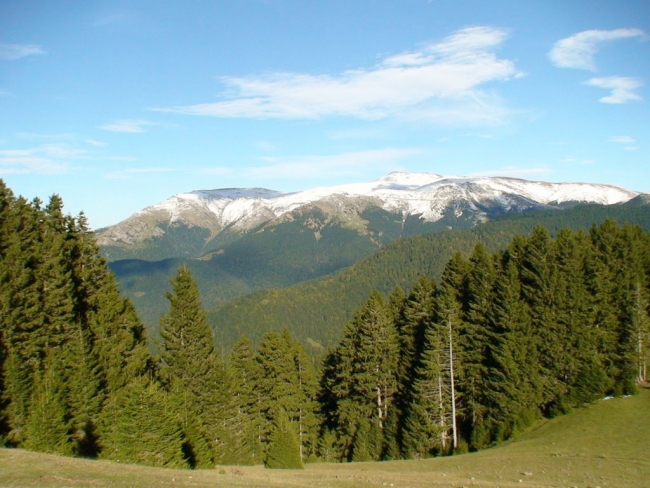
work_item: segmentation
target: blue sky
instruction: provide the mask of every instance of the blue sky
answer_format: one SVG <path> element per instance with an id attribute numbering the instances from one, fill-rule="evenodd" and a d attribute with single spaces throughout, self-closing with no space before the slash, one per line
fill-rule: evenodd
<path id="1" fill-rule="evenodd" d="M 30 198 L 61 194 L 69 213 L 86 212 L 93 228 L 114 224 L 140 209 L 175 194 L 198 189 L 258 186 L 287 191 L 376 179 L 394 170 L 431 172 L 446 175 L 500 175 L 547 181 L 578 181 L 608 183 L 639 191 L 650 191 L 650 10 L 646 0 L 607 1 L 325 0 L 120 1 L 5 0 L 0 3 L 0 176 L 15 193 Z"/>

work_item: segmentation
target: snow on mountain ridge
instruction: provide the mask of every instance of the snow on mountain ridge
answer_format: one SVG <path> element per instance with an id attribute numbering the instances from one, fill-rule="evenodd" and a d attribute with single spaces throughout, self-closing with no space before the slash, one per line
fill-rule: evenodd
<path id="1" fill-rule="evenodd" d="M 427 221 L 436 222 L 451 208 L 457 217 L 468 211 L 480 215 L 488 208 L 500 207 L 503 211 L 520 210 L 568 202 L 588 202 L 609 205 L 628 201 L 640 194 L 610 185 L 581 183 L 550 183 L 503 177 L 473 177 L 455 176 L 445 177 L 431 173 L 393 172 L 375 181 L 316 188 L 298 192 L 288 193 L 262 188 L 232 188 L 194 191 L 175 195 L 164 201 L 144 209 L 125 221 L 105 231 L 105 238 L 113 241 L 124 240 L 120 237 L 129 233 L 129 240 L 133 241 L 135 229 L 125 232 L 117 229 L 129 222 L 148 220 L 150 233 L 158 234 L 160 229 L 155 228 L 155 223 L 166 220 L 171 224 L 178 222 L 210 229 L 213 235 L 228 226 L 244 231 L 282 217 L 302 207 L 321 202 L 346 214 L 346 207 L 355 199 L 379 206 L 388 211 L 400 213 L 404 216 L 416 215 Z"/>

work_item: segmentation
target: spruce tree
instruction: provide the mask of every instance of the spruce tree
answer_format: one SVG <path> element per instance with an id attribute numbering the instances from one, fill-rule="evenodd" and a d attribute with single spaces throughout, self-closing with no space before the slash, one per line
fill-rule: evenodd
<path id="1" fill-rule="evenodd" d="M 299 438 L 299 452 L 305 459 L 315 453 L 318 422 L 315 414 L 316 404 L 316 377 L 302 347 L 292 341 L 287 330 L 282 335 L 272 332 L 265 334 L 259 348 L 258 357 L 260 376 L 257 385 L 261 399 L 260 408 L 265 420 L 262 430 L 263 438 L 268 440 L 273 427 L 273 419 L 277 408 L 284 410 L 295 429 Z"/>
<path id="2" fill-rule="evenodd" d="M 13 205 L 12 227 L 5 250 L 3 294 L 3 337 L 7 351 L 4 367 L 4 401 L 6 405 L 5 415 L 8 426 L 7 439 L 10 445 L 18 445 L 25 440 L 25 427 L 33 383 L 36 373 L 40 368 L 46 349 L 43 345 L 48 335 L 43 329 L 42 287 L 37 275 L 41 260 L 40 253 L 40 226 L 43 219 L 38 201 L 32 204 L 20 196 Z"/>
<path id="3" fill-rule="evenodd" d="M 329 424 L 334 425 L 338 433 L 343 456 L 349 459 L 354 458 L 354 439 L 358 426 L 359 419 L 366 418 L 375 424 L 382 438 L 397 389 L 398 347 L 397 336 L 391 316 L 381 296 L 378 292 L 373 292 L 366 303 L 355 315 L 352 321 L 345 326 L 343 339 L 330 359 L 328 389 L 327 396 L 331 398 L 332 409 L 329 413 Z"/>
<path id="4" fill-rule="evenodd" d="M 423 348 L 409 392 L 410 400 L 404 413 L 403 450 L 405 458 L 423 458 L 431 455 L 448 453 L 453 447 L 453 401 L 449 348 L 449 337 L 448 328 L 432 322 L 427 326 Z M 445 302 L 445 297 L 440 295 L 441 300 Z"/>
<path id="5" fill-rule="evenodd" d="M 223 462 L 234 464 L 259 464 L 263 463 L 261 442 L 263 421 L 261 409 L 261 394 L 257 385 L 260 379 L 260 368 L 256 358 L 252 343 L 246 336 L 242 336 L 233 348 L 228 366 L 232 388 L 232 395 L 235 407 L 235 417 L 229 421 L 233 431 L 230 454 Z"/>
<path id="6" fill-rule="evenodd" d="M 27 449 L 37 451 L 67 455 L 72 454 L 73 448 L 68 432 L 69 428 L 64 401 L 64 384 L 60 368 L 55 359 L 48 357 L 39 371 L 35 375 L 25 429 L 25 439 L 23 446 Z"/>
<path id="7" fill-rule="evenodd" d="M 394 320 L 396 327 L 399 346 L 399 356 L 397 374 L 397 389 L 394 408 L 389 413 L 385 434 L 385 441 L 384 458 L 395 459 L 399 457 L 403 440 L 404 423 L 409 407 L 414 401 L 411 395 L 413 383 L 425 342 L 425 335 L 427 328 L 431 325 L 434 306 L 435 282 L 423 275 L 418 280 L 408 295 L 401 302 L 401 307 Z"/>
<path id="8" fill-rule="evenodd" d="M 265 464 L 267 468 L 274 469 L 303 469 L 303 464 L 301 458 L 298 438 L 294 426 L 290 421 L 286 411 L 281 407 L 277 407 L 273 414 L 272 421 L 273 428 L 269 440 L 269 444 Z"/>
<path id="9" fill-rule="evenodd" d="M 509 438 L 513 433 L 526 427 L 538 416 L 538 409 L 542 402 L 541 390 L 539 386 L 539 373 L 538 340 L 534 333 L 529 315 L 520 296 L 520 284 L 516 260 L 511 249 L 502 257 L 492 299 L 492 305 L 488 319 L 490 323 L 491 344 L 487 361 L 489 367 L 484 382 L 485 396 L 488 408 L 486 421 L 490 441 L 499 441 Z"/>
<path id="10" fill-rule="evenodd" d="M 598 352 L 598 340 L 597 329 L 592 328 L 594 302 L 588 294 L 587 279 L 587 263 L 591 249 L 590 239 L 584 234 L 561 229 L 555 241 L 557 276 L 556 284 L 557 288 L 555 305 L 556 311 L 558 340 L 563 344 L 562 355 L 556 368 L 557 373 L 555 381 L 562 385 L 565 392 L 563 402 L 569 407 L 591 401 L 603 395 L 608 388 L 602 360 Z"/>
<path id="11" fill-rule="evenodd" d="M 106 274 L 102 279 L 101 290 L 95 300 L 96 304 L 92 308 L 87 319 L 93 335 L 93 350 L 96 355 L 101 371 L 103 388 L 108 395 L 117 392 L 135 378 L 152 373 L 153 363 L 148 351 L 147 339 L 144 327 L 138 317 L 134 307 L 129 299 L 121 297 L 116 280 L 112 274 Z"/>
<path id="12" fill-rule="evenodd" d="M 488 319 L 492 303 L 491 298 L 495 275 L 493 259 L 482 244 L 478 242 L 469 258 L 470 266 L 466 281 L 464 299 L 462 305 L 464 311 L 459 330 L 459 361 L 462 365 L 462 376 L 459 380 L 459 392 L 463 399 L 464 411 L 463 420 L 461 428 L 469 439 L 469 448 L 480 449 L 486 446 L 489 440 L 489 427 L 484 423 L 488 407 L 484 392 L 484 381 L 488 366 L 486 362 L 489 350 L 490 325 Z"/>
<path id="13" fill-rule="evenodd" d="M 215 462 L 219 462 L 225 448 L 223 428 L 225 389 L 226 376 L 214 348 L 213 338 L 200 302 L 199 290 L 188 268 L 182 266 L 172 280 L 173 292 L 166 295 L 171 304 L 169 314 L 161 318 L 161 341 L 159 345 L 160 363 L 160 376 L 170 395 L 170 402 L 174 406 L 183 429 L 185 451 L 191 466 L 200 468 L 213 466 Z"/>
<path id="14" fill-rule="evenodd" d="M 188 467 L 182 448 L 183 441 L 181 427 L 170 406 L 168 395 L 155 383 L 144 377 L 137 377 L 109 398 L 100 418 L 99 427 L 101 443 L 100 457 L 121 462 L 141 464 L 158 467 L 181 468 Z"/>
<path id="15" fill-rule="evenodd" d="M 528 240 L 520 263 L 521 295 L 528 307 L 532 322 L 534 333 L 539 339 L 539 351 L 540 383 L 543 393 L 544 408 L 549 413 L 562 412 L 566 387 L 560 380 L 561 372 L 557 369 L 562 367 L 564 345 L 562 341 L 563 334 L 558 323 L 556 303 L 558 299 L 558 293 L 554 243 L 551 239 L 547 229 L 538 226 Z"/>

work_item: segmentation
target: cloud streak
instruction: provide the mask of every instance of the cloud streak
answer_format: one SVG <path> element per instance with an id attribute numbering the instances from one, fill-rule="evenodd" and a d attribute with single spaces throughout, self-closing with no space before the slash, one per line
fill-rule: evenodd
<path id="1" fill-rule="evenodd" d="M 609 77 L 592 78 L 582 83 L 586 85 L 611 90 L 610 95 L 600 98 L 599 102 L 610 104 L 622 104 L 634 101 L 639 101 L 643 98 L 633 91 L 643 86 L 643 82 L 637 78 L 627 77 L 611 76 Z"/>
<path id="2" fill-rule="evenodd" d="M 203 116 L 269 119 L 315 119 L 332 116 L 347 116 L 365 119 L 376 119 L 400 115 L 409 117 L 426 118 L 439 122 L 445 122 L 449 114 L 460 123 L 501 121 L 506 113 L 499 101 L 486 95 L 480 87 L 491 82 L 506 81 L 521 75 L 511 60 L 497 58 L 495 51 L 508 36 L 504 30 L 488 27 L 471 27 L 459 31 L 437 43 L 429 43 L 420 49 L 387 57 L 371 69 L 350 70 L 334 75 L 317 75 L 298 73 L 276 73 L 268 75 L 220 78 L 227 88 L 225 95 L 227 99 L 219 102 L 154 109 L 160 111 Z"/>
<path id="3" fill-rule="evenodd" d="M 88 151 L 84 149 L 76 148 L 63 144 L 45 144 L 39 146 L 27 149 L 10 149 L 0 150 L 0 175 L 19 174 L 28 174 L 55 175 L 68 173 L 76 168 L 71 165 L 70 160 L 88 158 Z"/>
<path id="4" fill-rule="evenodd" d="M 645 37 L 644 31 L 634 28 L 623 28 L 611 30 L 588 30 L 560 40 L 555 43 L 548 56 L 555 66 L 562 68 L 582 69 L 592 71 L 596 71 L 595 59 L 595 55 L 603 44 L 617 40 L 638 37 Z"/>
<path id="5" fill-rule="evenodd" d="M 32 174 L 47 175 L 67 174 L 71 169 L 69 163 L 61 162 L 57 162 L 50 159 L 41 157 L 19 156 L 0 156 L 0 175 Z"/>
<path id="6" fill-rule="evenodd" d="M 637 145 L 635 147 L 636 141 L 633 137 L 629 136 L 620 135 L 618 136 L 612 136 L 606 139 L 610 142 L 617 144 L 620 144 L 624 146 L 623 149 L 627 151 L 635 151 L 639 149 Z"/>
<path id="7" fill-rule="evenodd" d="M 99 128 L 106 131 L 122 133 L 141 133 L 146 132 L 146 127 L 154 125 L 158 125 L 156 123 L 140 119 L 121 119 L 111 123 L 102 125 L 97 128 Z"/>
<path id="8" fill-rule="evenodd" d="M 608 142 L 611 142 L 619 144 L 633 144 L 636 142 L 634 138 L 629 136 L 612 136 L 607 139 Z"/>
<path id="9" fill-rule="evenodd" d="M 46 53 L 40 46 L 31 44 L 12 44 L 0 43 L 0 60 L 14 60 L 33 55 L 41 55 Z"/>

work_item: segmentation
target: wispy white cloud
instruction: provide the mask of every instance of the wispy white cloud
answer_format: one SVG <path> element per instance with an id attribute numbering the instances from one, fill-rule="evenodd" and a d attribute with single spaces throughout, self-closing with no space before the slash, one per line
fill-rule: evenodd
<path id="1" fill-rule="evenodd" d="M 107 159 L 114 161 L 120 161 L 131 162 L 136 160 L 136 158 L 131 156 L 112 156 L 114 157 L 110 157 Z"/>
<path id="2" fill-rule="evenodd" d="M 38 55 L 45 54 L 45 51 L 39 45 L 29 44 L 12 44 L 0 43 L 0 60 L 14 60 L 33 55 Z"/>
<path id="3" fill-rule="evenodd" d="M 72 168 L 70 164 L 66 162 L 59 162 L 48 158 L 29 156 L 12 156 L 0 155 L 0 175 L 25 174 L 36 174 L 45 175 L 64 174 L 70 172 Z"/>
<path id="4" fill-rule="evenodd" d="M 77 168 L 70 161 L 89 158 L 89 154 L 87 150 L 63 144 L 45 144 L 25 149 L 6 149 L 0 150 L 0 174 L 37 174 L 48 175 L 69 173 Z"/>
<path id="5" fill-rule="evenodd" d="M 154 125 L 158 125 L 156 123 L 140 119 L 121 119 L 108 124 L 101 125 L 99 128 L 110 132 L 131 133 L 139 133 L 146 132 L 146 127 Z"/>
<path id="6" fill-rule="evenodd" d="M 160 111 L 197 115 L 224 117 L 311 119 L 329 116 L 348 116 L 370 119 L 398 116 L 419 117 L 446 124 L 450 121 L 488 123 L 501 122 L 507 112 L 500 100 L 488 96 L 480 87 L 491 82 L 509 80 L 521 74 L 511 60 L 498 58 L 495 52 L 508 36 L 506 31 L 491 27 L 470 27 L 457 32 L 440 42 L 427 44 L 417 51 L 407 52 L 387 57 L 371 69 L 350 70 L 334 75 L 317 75 L 298 73 L 278 73 L 257 76 L 220 78 L 227 88 L 225 95 L 228 99 L 219 102 L 154 109 Z"/>
<path id="7" fill-rule="evenodd" d="M 611 90 L 610 95 L 600 98 L 599 101 L 603 103 L 614 104 L 623 104 L 632 101 L 639 101 L 643 98 L 633 91 L 643 86 L 643 82 L 637 78 L 628 77 L 610 76 L 611 77 L 592 78 L 584 82 L 585 85 L 597 87 Z"/>
<path id="8" fill-rule="evenodd" d="M 633 144 L 636 142 L 634 138 L 630 136 L 618 135 L 620 136 L 612 136 L 608 138 L 607 139 L 608 142 L 611 142 L 619 144 Z"/>
<path id="9" fill-rule="evenodd" d="M 13 157 L 23 157 L 42 156 L 52 158 L 76 158 L 85 156 L 88 152 L 83 149 L 71 147 L 61 144 L 45 144 L 37 147 L 26 149 L 12 149 L 0 150 L 0 156 Z"/>
<path id="10" fill-rule="evenodd" d="M 629 136 L 620 135 L 618 136 L 612 136 L 606 139 L 610 142 L 623 145 L 623 149 L 627 151 L 634 151 L 639 149 L 639 147 L 634 145 L 636 141 L 633 137 Z"/>
<path id="11" fill-rule="evenodd" d="M 103 147 L 108 145 L 108 143 L 91 139 L 87 139 L 83 141 L 91 146 L 98 147 Z"/>
<path id="12" fill-rule="evenodd" d="M 594 58 L 602 44 L 616 40 L 637 37 L 645 37 L 644 31 L 634 28 L 622 28 L 611 30 L 588 30 L 560 40 L 555 43 L 548 55 L 550 59 L 557 67 L 564 68 L 582 69 L 595 71 L 596 67 Z"/>

